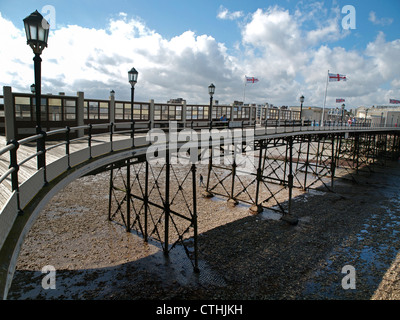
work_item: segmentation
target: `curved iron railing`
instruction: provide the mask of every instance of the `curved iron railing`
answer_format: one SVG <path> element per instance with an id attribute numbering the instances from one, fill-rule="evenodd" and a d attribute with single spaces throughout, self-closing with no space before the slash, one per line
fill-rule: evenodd
<path id="1" fill-rule="evenodd" d="M 108 135 L 108 141 L 102 141 L 111 143 L 111 152 L 115 151 L 113 145 L 116 135 L 122 135 L 132 140 L 131 147 L 135 148 L 135 136 L 148 132 L 152 126 L 149 120 L 146 127 L 139 128 L 135 127 L 135 122 L 92 124 L 74 127 L 67 127 L 37 134 L 23 139 L 7 141 L 7 145 L 0 150 L 0 157 L 9 152 L 9 164 L 8 169 L 0 173 L 0 184 L 2 184 L 7 180 L 11 180 L 11 192 L 17 191 L 17 199 L 20 185 L 19 178 L 20 167 L 24 165 L 35 158 L 37 158 L 37 170 L 43 169 L 43 182 L 45 186 L 49 182 L 47 181 L 46 162 L 46 154 L 53 149 L 60 147 L 65 146 L 65 152 L 62 157 L 66 156 L 68 164 L 67 168 L 71 169 L 70 156 L 71 156 L 70 147 L 72 143 L 87 140 L 86 148 L 90 151 L 88 160 L 92 158 L 92 153 L 93 141 L 96 137 Z M 208 122 L 208 126 L 201 128 L 210 130 L 219 129 L 241 129 L 243 139 L 243 130 L 254 129 L 253 137 L 272 134 L 309 131 L 331 131 L 350 130 L 350 131 L 383 129 L 386 130 L 399 129 L 398 127 L 364 126 L 364 123 L 360 123 L 350 126 L 346 123 L 335 122 L 335 123 L 326 121 L 324 126 L 319 126 L 318 123 L 309 121 L 301 123 L 299 120 L 281 120 L 279 124 L 276 120 L 267 120 L 257 126 L 256 121 L 245 126 L 244 121 L 214 121 Z M 37 152 L 30 154 L 25 158 L 19 161 L 18 152 L 21 146 L 32 144 L 36 142 Z M 178 123 L 178 130 L 189 129 L 201 129 L 194 126 L 193 120 L 189 123 Z M 93 133 L 94 129 L 107 128 L 107 133 Z M 58 136 L 57 143 L 48 144 L 49 141 L 55 142 L 50 137 Z M 78 131 L 88 132 L 74 137 Z M 18 211 L 22 212 L 20 206 L 18 198 Z M 170 127 L 161 129 L 168 131 Z M 59 138 L 61 134 L 64 138 Z"/>

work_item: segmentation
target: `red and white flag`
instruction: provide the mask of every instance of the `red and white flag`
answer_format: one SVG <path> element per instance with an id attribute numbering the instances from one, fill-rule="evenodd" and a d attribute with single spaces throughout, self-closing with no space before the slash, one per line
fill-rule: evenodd
<path id="1" fill-rule="evenodd" d="M 345 101 L 345 99 L 341 98 L 337 99 L 336 98 L 336 103 L 346 102 Z"/>
<path id="2" fill-rule="evenodd" d="M 245 76 L 246 78 L 246 83 L 255 83 L 259 81 L 257 78 L 253 77 L 249 77 Z"/>
<path id="3" fill-rule="evenodd" d="M 347 79 L 346 75 L 338 74 L 328 73 L 329 78 L 329 82 L 336 81 L 347 81 Z"/>
<path id="4" fill-rule="evenodd" d="M 400 104 L 400 100 L 392 99 L 390 99 L 390 103 L 393 104 Z"/>

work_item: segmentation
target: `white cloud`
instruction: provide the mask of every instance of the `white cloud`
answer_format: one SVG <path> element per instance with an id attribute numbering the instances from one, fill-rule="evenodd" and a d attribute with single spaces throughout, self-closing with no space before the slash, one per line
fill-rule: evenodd
<path id="1" fill-rule="evenodd" d="M 392 24 L 393 20 L 392 18 L 382 18 L 378 19 L 376 16 L 376 13 L 373 11 L 372 10 L 369 14 L 369 21 L 376 25 L 386 26 Z"/>
<path id="2" fill-rule="evenodd" d="M 335 41 L 346 36 L 339 28 L 340 23 L 335 12 L 323 12 L 321 3 L 315 3 L 311 12 L 319 13 L 318 18 L 298 9 L 293 13 L 276 6 L 264 10 L 258 9 L 241 22 L 241 44 L 236 43 L 234 48 L 228 48 L 210 35 L 187 31 L 168 39 L 158 32 L 147 27 L 144 22 L 122 12 L 102 29 L 91 29 L 76 25 L 64 26 L 50 32 L 49 45 L 42 54 L 43 92 L 57 93 L 62 91 L 74 95 L 79 91 L 84 91 L 86 96 L 92 98 L 107 98 L 110 90 L 115 90 L 117 99 L 129 99 L 131 94 L 126 72 L 134 66 L 139 72 L 139 79 L 134 96 L 139 102 L 153 99 L 158 102 L 165 102 L 171 98 L 183 97 L 190 103 L 208 103 L 207 87 L 212 81 L 216 86 L 215 98 L 224 104 L 243 99 L 244 75 L 258 77 L 260 82 L 246 87 L 246 102 L 262 103 L 267 102 L 277 105 L 297 105 L 299 95 L 304 94 L 308 105 L 322 105 L 325 90 L 327 70 L 348 75 L 349 80 L 345 83 L 329 83 L 327 105 L 339 96 L 358 105 L 383 104 L 387 97 L 399 88 L 400 78 L 397 72 L 400 68 L 400 39 L 387 42 L 382 32 L 363 49 L 351 50 L 335 45 Z M 0 85 L 11 85 L 16 92 L 28 92 L 34 77 L 33 71 L 32 50 L 27 46 L 23 28 L 19 29 L 0 14 L 0 29 L 10 31 L 0 34 L 1 45 L 0 50 Z"/>
<path id="3" fill-rule="evenodd" d="M 48 48 L 43 51 L 42 60 L 43 93 L 64 91 L 68 94 L 74 94 L 78 91 L 85 91 L 89 97 L 106 98 L 110 90 L 114 88 L 118 99 L 130 99 L 130 88 L 126 73 L 134 66 L 139 72 L 139 79 L 135 96 L 145 101 L 152 99 L 163 102 L 175 97 L 183 97 L 192 102 L 208 102 L 207 86 L 212 82 L 231 80 L 235 62 L 227 55 L 225 46 L 208 35 L 197 35 L 193 32 L 187 31 L 168 40 L 136 19 L 128 19 L 126 15 L 120 14 L 118 18 L 110 21 L 105 29 L 90 29 L 75 25 L 69 25 L 50 32 Z M 16 28 L 8 21 L 0 16 L 0 27 L 7 28 L 12 31 L 1 35 L 4 46 L 0 49 L 3 65 L 0 69 L 0 80 L 3 85 L 12 85 L 15 91 L 28 91 L 33 79 L 33 53 L 26 43 L 23 31 Z"/>
<path id="4" fill-rule="evenodd" d="M 218 18 L 224 20 L 233 20 L 241 18 L 244 15 L 242 11 L 237 11 L 231 12 L 227 9 L 225 8 L 221 5 L 218 12 L 217 17 Z"/>

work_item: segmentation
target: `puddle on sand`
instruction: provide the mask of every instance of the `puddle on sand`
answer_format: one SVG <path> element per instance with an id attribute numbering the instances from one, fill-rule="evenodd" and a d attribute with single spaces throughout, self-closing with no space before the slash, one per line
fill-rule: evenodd
<path id="1" fill-rule="evenodd" d="M 264 209 L 263 212 L 260 213 L 260 217 L 265 220 L 272 220 L 276 221 L 281 219 L 282 215 L 279 213 L 272 210 L 266 209 Z"/>

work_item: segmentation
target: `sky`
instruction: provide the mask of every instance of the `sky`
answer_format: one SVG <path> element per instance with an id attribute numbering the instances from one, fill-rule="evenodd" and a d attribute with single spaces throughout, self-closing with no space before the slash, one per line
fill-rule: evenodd
<path id="1" fill-rule="evenodd" d="M 301 95 L 305 97 L 304 105 L 315 106 L 337 107 L 336 98 L 344 98 L 347 108 L 389 104 L 389 99 L 400 99 L 400 0 L 329 0 L 325 1 L 221 0 L 116 0 L 112 1 L 96 0 L 45 0 L 0 0 L 0 86 L 11 86 L 14 92 L 28 92 L 34 80 L 32 49 L 27 45 L 22 20 L 36 9 L 50 22 L 49 46 L 42 52 L 42 93 L 76 95 L 77 91 L 84 91 L 87 98 L 107 99 L 111 90 L 115 91 L 117 100 L 130 100 L 130 86 L 127 73 L 133 66 L 139 73 L 134 100 L 164 103 L 173 98 L 183 98 L 189 103 L 209 103 L 208 87 L 212 82 L 216 88 L 214 98 L 221 104 L 229 104 L 236 100 L 249 103 L 297 106 Z M 346 75 L 347 81 L 327 82 L 328 72 Z M 256 77 L 259 82 L 245 85 L 245 76 Z"/>

